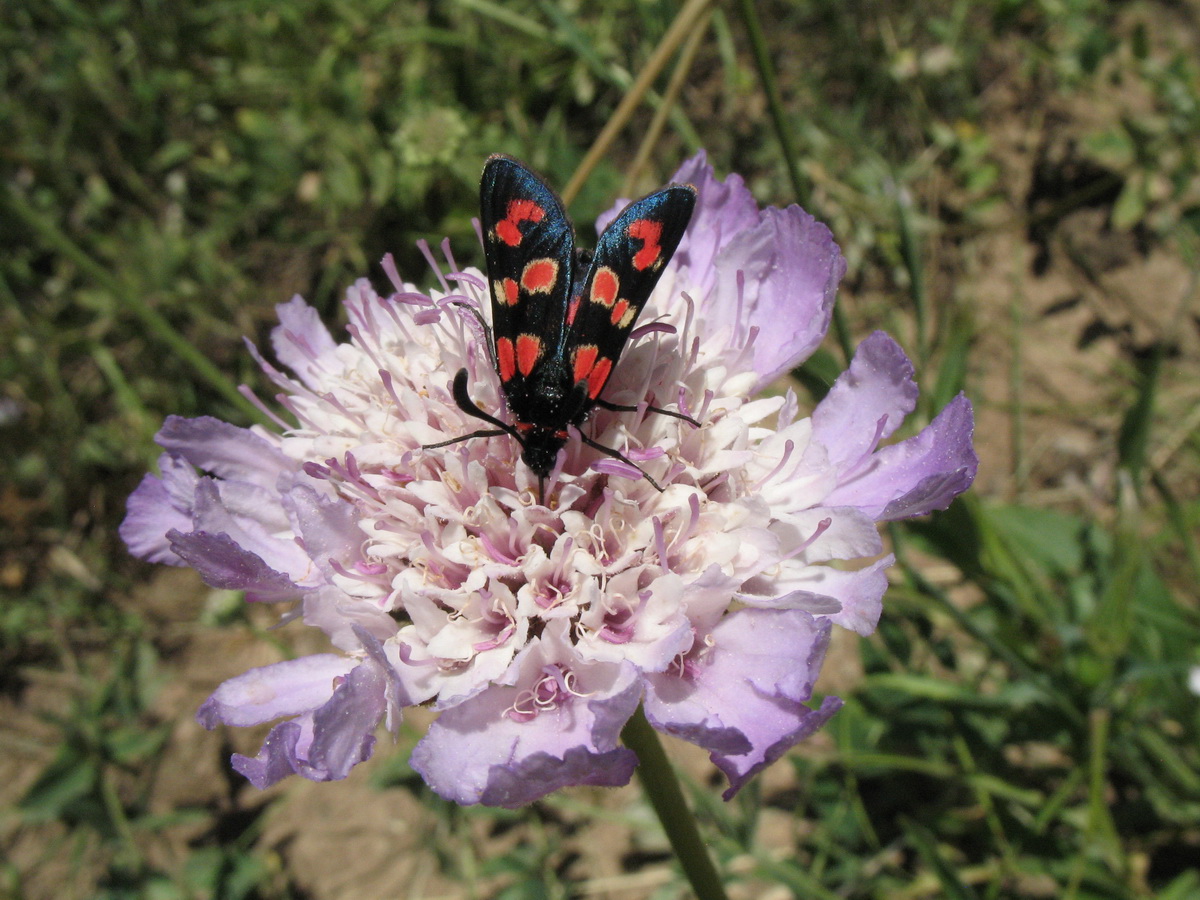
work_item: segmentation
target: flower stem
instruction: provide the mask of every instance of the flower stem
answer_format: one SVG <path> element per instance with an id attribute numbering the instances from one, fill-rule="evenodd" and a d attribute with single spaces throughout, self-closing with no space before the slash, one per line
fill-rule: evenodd
<path id="1" fill-rule="evenodd" d="M 698 830 L 696 820 L 687 805 L 677 778 L 654 730 L 639 707 L 622 731 L 622 741 L 637 754 L 639 763 L 637 771 L 644 789 L 663 827 L 698 900 L 727 900 L 722 881 L 708 853 Z"/>

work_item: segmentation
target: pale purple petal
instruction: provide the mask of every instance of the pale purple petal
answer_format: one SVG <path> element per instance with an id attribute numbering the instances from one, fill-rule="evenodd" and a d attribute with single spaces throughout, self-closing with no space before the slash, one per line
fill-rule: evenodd
<path id="1" fill-rule="evenodd" d="M 387 680 L 382 668 L 372 660 L 355 668 L 335 690 L 329 702 L 314 713 L 314 738 L 309 751 L 308 770 L 300 773 L 313 780 L 338 780 L 345 777 L 353 766 L 369 759 L 375 741 L 374 732 L 385 712 Z"/>
<path id="2" fill-rule="evenodd" d="M 294 523 L 294 529 L 303 545 L 306 556 L 329 574 L 329 560 L 347 566 L 361 559 L 361 548 L 365 538 L 358 524 L 360 514 L 354 504 L 343 498 L 323 495 L 309 487 L 301 485 L 290 489 L 282 500 Z"/>
<path id="3" fill-rule="evenodd" d="M 760 214 L 757 203 L 739 174 L 730 174 L 723 182 L 717 179 L 705 153 L 701 152 L 683 164 L 671 179 L 678 183 L 689 183 L 697 188 L 697 201 L 690 225 L 672 260 L 672 264 L 688 271 L 695 283 L 702 288 L 713 288 L 714 281 L 705 282 L 705 278 L 712 279 L 715 275 L 714 263 L 718 253 L 732 237 L 742 231 L 754 228 L 759 222 Z"/>
<path id="4" fill-rule="evenodd" d="M 320 379 L 314 374 L 324 370 L 323 357 L 336 353 L 336 344 L 316 311 L 297 295 L 288 302 L 275 306 L 281 324 L 271 331 L 272 348 L 277 359 L 294 372 L 306 386 L 315 390 L 320 387 Z"/>
<path id="5" fill-rule="evenodd" d="M 924 429 L 913 437 L 875 452 L 861 470 L 844 481 L 824 501 L 829 504 L 858 507 L 877 520 L 890 520 L 925 514 L 933 510 L 946 508 L 953 499 L 968 488 L 975 477 L 978 461 L 972 445 L 973 417 L 971 405 L 965 396 L 959 395 Z"/>
<path id="6" fill-rule="evenodd" d="M 898 344 L 884 332 L 877 331 L 860 344 L 848 369 L 840 375 L 827 395 L 816 407 L 812 416 L 813 438 L 827 449 L 831 463 L 841 469 L 855 464 L 865 455 L 873 451 L 879 441 L 891 435 L 915 408 L 918 394 L 911 363 Z"/>
<path id="7" fill-rule="evenodd" d="M 180 566 L 188 564 L 171 549 L 167 534 L 172 531 L 191 530 L 191 518 L 189 513 L 174 506 L 164 479 L 147 474 L 128 499 L 126 516 L 119 528 L 119 534 L 134 556 L 152 562 Z M 165 474 L 168 457 L 165 453 L 159 463 Z M 195 481 L 194 473 L 190 466 L 185 467 L 192 474 Z"/>
<path id="8" fill-rule="evenodd" d="M 737 234 L 717 254 L 718 290 L 723 302 L 704 306 L 700 312 L 709 327 L 738 337 L 738 344 L 748 338 L 751 328 L 758 333 L 753 345 L 752 368 L 758 375 L 758 387 L 764 386 L 806 359 L 819 345 L 828 327 L 837 288 L 845 269 L 845 261 L 828 228 L 796 205 L 783 209 L 770 208 L 763 211 L 758 227 Z"/>
<path id="9" fill-rule="evenodd" d="M 312 561 L 294 539 L 279 538 L 268 524 L 247 514 L 240 514 L 226 504 L 227 498 L 245 500 L 245 495 L 239 498 L 236 491 L 230 490 L 228 482 L 217 482 L 205 476 L 197 482 L 193 500 L 193 527 L 197 533 L 227 536 L 237 547 L 260 560 L 273 571 L 286 574 L 293 581 L 299 584 L 314 575 Z M 281 509 L 277 503 L 269 505 L 283 517 Z"/>
<path id="10" fill-rule="evenodd" d="M 233 767 L 261 789 L 295 773 L 315 782 L 344 779 L 352 767 L 369 758 L 375 742 L 374 731 L 384 713 L 385 705 L 386 677 L 380 666 L 372 660 L 356 667 L 338 681 L 330 697 L 318 708 L 273 728 L 256 757 L 235 754 L 232 758 Z"/>
<path id="11" fill-rule="evenodd" d="M 799 610 L 742 609 L 726 617 L 712 632 L 709 651 L 687 664 L 683 675 L 649 675 L 645 707 L 648 719 L 658 729 L 709 748 L 713 762 L 728 776 L 731 785 L 723 796 L 729 800 L 750 777 L 823 725 L 842 704 L 837 698 L 827 697 L 816 711 L 807 706 L 830 636 L 830 624 Z"/>
<path id="12" fill-rule="evenodd" d="M 197 719 L 205 728 L 211 729 L 219 723 L 237 726 L 255 725 L 285 716 L 293 716 L 314 710 L 325 704 L 333 693 L 336 680 L 346 675 L 356 664 L 354 660 L 335 654 L 318 654 L 285 661 L 249 670 L 224 682 L 198 710 Z"/>
<path id="13" fill-rule="evenodd" d="M 828 618 L 833 623 L 862 635 L 869 635 L 875 630 L 882 611 L 882 599 L 888 584 L 885 570 L 895 561 L 891 554 L 860 570 L 847 571 L 822 565 L 803 567 L 797 577 L 788 578 L 777 586 L 788 588 L 787 592 L 778 596 L 740 595 L 745 602 L 759 608 L 798 609 Z"/>
<path id="14" fill-rule="evenodd" d="M 581 784 L 615 786 L 627 783 L 637 762 L 632 751 L 616 746 L 620 730 L 636 708 L 642 689 L 633 666 L 593 666 L 593 670 L 607 669 L 606 685 L 590 684 L 577 696 L 529 721 L 517 721 L 506 713 L 518 699 L 519 688 L 496 685 L 440 715 L 413 751 L 411 765 L 438 794 L 463 805 L 482 804 L 512 808 L 522 806 L 562 787 Z"/>
<path id="15" fill-rule="evenodd" d="M 387 683 L 384 694 L 387 705 L 387 724 L 394 738 L 398 731 L 404 707 L 415 705 L 416 701 L 406 691 L 396 669 L 399 660 L 389 657 L 387 647 L 373 634 L 363 627 L 355 627 L 354 631 L 368 656 L 375 664 Z"/>
<path id="16" fill-rule="evenodd" d="M 188 418 L 169 416 L 156 437 L 156 442 L 172 453 L 181 457 L 199 469 L 225 480 L 249 483 L 268 490 L 274 490 L 280 473 L 295 471 L 298 467 L 273 444 L 253 432 L 210 417 Z"/>
<path id="17" fill-rule="evenodd" d="M 327 585 L 315 590 L 308 591 L 304 594 L 302 610 L 303 620 L 306 625 L 319 628 L 326 633 L 334 646 L 347 651 L 354 651 L 363 646 L 359 631 L 364 630 L 381 641 L 395 636 L 398 626 L 396 622 L 384 609 L 373 603 L 363 603 L 335 585 Z"/>
<path id="18" fill-rule="evenodd" d="M 241 547 L 228 534 L 197 531 L 184 533 L 174 530 L 167 533 L 172 552 L 198 572 L 207 585 L 224 590 L 245 590 L 249 599 L 264 602 L 275 602 L 294 599 L 299 596 L 300 590 L 288 576 L 271 568 L 259 557 Z"/>
<path id="19" fill-rule="evenodd" d="M 304 722 L 292 721 L 281 723 L 272 728 L 256 757 L 248 757 L 242 754 L 234 754 L 231 758 L 232 767 L 256 787 L 262 790 L 295 773 L 302 764 L 300 757 L 301 742 L 305 736 L 304 725 L 308 725 L 308 740 L 305 744 L 311 742 L 311 715 Z"/>

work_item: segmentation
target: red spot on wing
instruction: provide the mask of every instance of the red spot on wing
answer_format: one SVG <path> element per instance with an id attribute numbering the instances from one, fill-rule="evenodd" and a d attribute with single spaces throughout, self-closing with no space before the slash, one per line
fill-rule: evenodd
<path id="1" fill-rule="evenodd" d="M 574 383 L 587 380 L 594 367 L 599 348 L 595 345 L 583 345 L 576 349 L 574 361 Z"/>
<path id="2" fill-rule="evenodd" d="M 519 289 L 515 280 L 511 278 L 503 278 L 494 283 L 494 295 L 499 303 L 510 306 L 516 305 L 519 295 Z"/>
<path id="3" fill-rule="evenodd" d="M 662 222 L 651 219 L 638 219 L 630 224 L 627 232 L 630 238 L 639 239 L 643 242 L 642 247 L 633 257 L 633 266 L 641 272 L 654 265 L 660 258 L 662 249 L 659 243 L 663 228 Z"/>
<path id="4" fill-rule="evenodd" d="M 512 379 L 516 370 L 514 348 L 513 342 L 508 337 L 501 337 L 496 340 L 496 351 L 499 374 L 502 382 L 506 383 Z"/>
<path id="5" fill-rule="evenodd" d="M 516 341 L 516 357 L 517 367 L 523 376 L 528 376 L 539 359 L 542 353 L 542 341 L 536 335 L 528 334 L 521 334 Z"/>
<path id="6" fill-rule="evenodd" d="M 577 295 L 570 303 L 567 311 L 566 324 L 569 326 L 573 324 L 579 308 L 582 297 Z"/>
<path id="7" fill-rule="evenodd" d="M 549 257 L 530 261 L 524 268 L 521 278 L 521 286 L 527 291 L 533 293 L 544 293 L 552 290 L 557 280 L 558 272 L 558 263 Z"/>
<path id="8" fill-rule="evenodd" d="M 606 383 L 612 368 L 612 361 L 607 358 L 602 358 L 597 361 L 588 377 L 588 394 L 591 399 L 596 399 L 599 395 Z"/>
<path id="9" fill-rule="evenodd" d="M 536 223 L 541 221 L 545 214 L 545 210 L 533 200 L 525 199 L 514 199 L 509 202 L 507 209 L 506 218 L 498 222 L 495 227 L 495 233 L 498 239 L 511 247 L 515 247 L 520 244 L 523 236 L 519 227 L 522 222 L 529 221 Z"/>
<path id="10" fill-rule="evenodd" d="M 629 308 L 629 304 L 627 300 L 621 299 L 614 305 L 611 317 L 611 324 L 618 327 Z"/>
<path id="11" fill-rule="evenodd" d="M 611 306 L 616 298 L 619 288 L 619 280 L 616 274 L 610 267 L 600 267 L 593 278 L 590 297 L 592 301 L 597 302 L 605 306 Z"/>

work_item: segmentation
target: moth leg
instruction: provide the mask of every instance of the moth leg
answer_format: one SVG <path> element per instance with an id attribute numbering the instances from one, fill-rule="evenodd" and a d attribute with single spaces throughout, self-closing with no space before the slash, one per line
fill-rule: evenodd
<path id="1" fill-rule="evenodd" d="M 580 431 L 579 436 L 583 443 L 609 456 L 617 459 L 637 469 L 652 486 L 661 493 L 665 490 L 655 479 L 639 466 L 617 450 L 598 443 Z"/>
<path id="2" fill-rule="evenodd" d="M 502 430 L 490 429 L 488 430 L 478 430 L 455 438 L 429 445 L 421 445 L 421 449 L 435 449 L 445 447 L 479 437 L 488 437 L 504 435 L 510 433 Z"/>
<path id="3" fill-rule="evenodd" d="M 454 379 L 452 387 L 452 394 L 456 404 L 464 413 L 487 422 L 496 426 L 496 429 L 479 430 L 466 435 L 430 445 L 422 445 L 422 449 L 435 449 L 477 437 L 488 437 L 509 434 L 523 445 L 520 436 L 513 427 L 506 424 L 480 409 L 470 398 L 467 388 L 469 374 L 467 368 L 459 369 Z"/>
<path id="4" fill-rule="evenodd" d="M 687 422 L 697 428 L 702 427 L 700 422 L 689 416 L 682 413 L 647 404 L 647 411 L 676 418 Z M 631 412 L 638 410 L 637 406 L 617 404 L 601 399 L 596 399 L 594 404 L 610 411 Z"/>

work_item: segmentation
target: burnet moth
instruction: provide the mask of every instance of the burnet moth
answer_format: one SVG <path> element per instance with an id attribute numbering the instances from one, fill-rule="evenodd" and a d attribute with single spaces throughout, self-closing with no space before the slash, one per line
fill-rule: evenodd
<path id="1" fill-rule="evenodd" d="M 481 181 L 481 218 L 492 310 L 491 328 L 480 320 L 490 339 L 490 353 L 513 423 L 509 424 L 480 409 L 468 396 L 468 369 L 458 370 L 451 388 L 456 403 L 465 413 L 495 426 L 425 447 L 432 449 L 479 437 L 509 435 L 521 445 L 523 462 L 539 477 L 539 494 L 569 436 L 568 428 L 581 426 L 595 407 L 630 412 L 637 408 L 609 403 L 600 397 L 619 358 L 635 321 L 686 230 L 695 205 L 696 193 L 692 185 L 672 184 L 628 205 L 603 232 L 593 253 L 574 248 L 574 229 L 556 193 L 531 171 L 513 158 L 496 154 L 486 161 Z M 657 490 L 662 486 L 617 450 L 601 445 L 580 431 L 580 439 L 590 447 L 637 468 Z M 687 415 L 651 406 L 649 410 L 700 425 Z"/>

